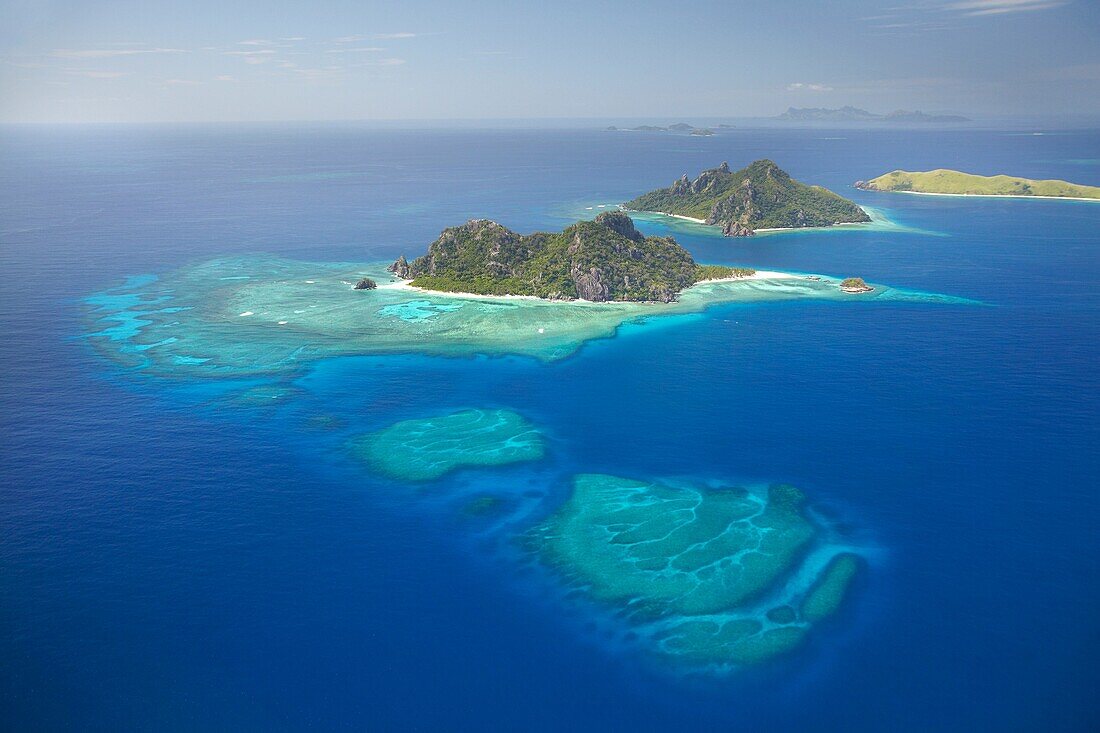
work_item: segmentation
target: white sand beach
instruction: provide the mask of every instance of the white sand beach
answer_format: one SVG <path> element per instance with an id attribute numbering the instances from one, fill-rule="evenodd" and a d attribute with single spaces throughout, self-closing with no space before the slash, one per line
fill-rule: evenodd
<path id="1" fill-rule="evenodd" d="M 1100 203 L 1100 198 L 1057 196 L 1029 195 L 1013 194 L 975 194 L 928 192 L 905 190 L 897 190 L 895 191 L 884 191 L 884 193 L 901 193 L 917 195 L 952 197 L 977 198 L 990 198 L 1003 199 L 1007 198 L 1016 199 L 1036 199 L 1082 201 L 1096 203 Z"/>

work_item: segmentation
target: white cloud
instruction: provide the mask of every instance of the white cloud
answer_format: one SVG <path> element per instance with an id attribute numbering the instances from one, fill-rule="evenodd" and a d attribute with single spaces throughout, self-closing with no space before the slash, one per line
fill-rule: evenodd
<path id="1" fill-rule="evenodd" d="M 416 37 L 422 34 L 407 32 L 397 32 L 395 33 L 389 33 L 375 34 L 373 38 L 380 39 L 403 39 Z"/>
<path id="2" fill-rule="evenodd" d="M 52 52 L 51 56 L 62 58 L 108 58 L 144 54 L 186 53 L 186 49 L 162 48 L 116 48 L 114 49 L 89 49 L 85 50 L 63 49 L 57 49 Z"/>
<path id="3" fill-rule="evenodd" d="M 944 6 L 947 10 L 961 11 L 964 15 L 973 16 L 998 15 L 1012 13 L 1034 11 L 1055 8 L 1065 5 L 1070 0 L 961 0 L 956 2 L 951 2 Z"/>
<path id="4" fill-rule="evenodd" d="M 253 51 L 224 51 L 222 55 L 240 56 L 246 63 L 255 65 L 264 63 L 271 59 L 268 57 L 276 53 L 270 49 L 262 49 Z"/>
<path id="5" fill-rule="evenodd" d="M 236 81 L 235 77 L 228 75 L 219 75 L 215 77 L 215 81 L 229 82 Z"/>
<path id="6" fill-rule="evenodd" d="M 260 47 L 288 48 L 301 41 L 306 39 L 303 37 L 284 37 L 277 39 L 251 39 L 238 41 L 237 45 Z"/>
<path id="7" fill-rule="evenodd" d="M 383 47 L 353 47 L 349 48 L 326 49 L 326 53 L 344 53 L 367 52 L 379 52 L 385 50 Z"/>
<path id="8" fill-rule="evenodd" d="M 889 36 L 904 35 L 917 36 L 933 32 L 956 30 L 960 27 L 958 20 L 968 18 L 995 17 L 1011 14 L 1053 9 L 1067 5 L 1074 0 L 924 0 L 912 0 L 908 6 L 885 7 L 886 13 L 866 16 L 859 19 L 868 23 L 880 35 Z"/>
<path id="9" fill-rule="evenodd" d="M 194 80 L 178 79 L 168 79 L 163 83 L 167 86 L 193 86 L 200 85 L 202 82 Z"/>
<path id="10" fill-rule="evenodd" d="M 814 83 L 795 82 L 787 85 L 787 91 L 804 91 L 821 92 L 832 91 L 833 87 L 824 84 Z"/>
<path id="11" fill-rule="evenodd" d="M 66 73 L 89 78 L 96 78 L 103 79 L 116 78 L 129 75 L 130 72 L 109 71 L 95 70 L 65 69 Z"/>

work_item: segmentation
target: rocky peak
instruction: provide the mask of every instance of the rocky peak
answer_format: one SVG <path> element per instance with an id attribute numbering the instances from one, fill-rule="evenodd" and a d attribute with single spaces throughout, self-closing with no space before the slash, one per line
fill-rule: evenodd
<path id="1" fill-rule="evenodd" d="M 644 240 L 644 235 L 636 229 L 631 218 L 626 213 L 619 211 L 610 211 L 599 214 L 595 220 L 596 224 L 606 227 L 612 231 L 633 241 L 640 242 Z"/>
<path id="2" fill-rule="evenodd" d="M 409 264 L 404 255 L 401 255 L 396 261 L 387 268 L 388 271 L 403 279 L 408 279 L 410 276 L 410 269 Z"/>
<path id="3" fill-rule="evenodd" d="M 757 177 L 761 176 L 776 179 L 790 179 L 789 175 L 779 167 L 776 163 L 769 159 L 760 159 L 752 163 L 748 168 L 750 175 Z"/>

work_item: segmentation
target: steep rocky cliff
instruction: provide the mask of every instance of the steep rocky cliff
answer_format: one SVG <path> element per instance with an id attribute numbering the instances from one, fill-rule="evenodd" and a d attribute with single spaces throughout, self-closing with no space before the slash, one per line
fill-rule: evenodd
<path id="1" fill-rule="evenodd" d="M 756 161 L 743 169 L 733 172 L 724 161 L 719 167 L 704 171 L 693 181 L 684 175 L 669 187 L 650 192 L 625 203 L 628 209 L 676 214 L 701 219 L 707 224 L 720 226 L 726 236 L 747 236 L 762 228 L 802 228 L 871 221 L 869 217 L 858 205 L 823 188 L 804 184 L 793 179 L 773 162 L 765 159 Z"/>

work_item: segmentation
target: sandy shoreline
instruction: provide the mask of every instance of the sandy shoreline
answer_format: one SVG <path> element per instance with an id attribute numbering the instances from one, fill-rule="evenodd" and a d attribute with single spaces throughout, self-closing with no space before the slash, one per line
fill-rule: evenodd
<path id="1" fill-rule="evenodd" d="M 412 280 L 399 280 L 392 282 L 378 285 L 377 289 L 398 290 L 406 290 L 427 295 L 474 299 L 526 300 L 547 300 L 537 296 L 508 294 L 498 295 L 433 290 L 412 285 Z"/>
<path id="2" fill-rule="evenodd" d="M 842 222 L 826 226 L 792 227 L 759 228 L 752 231 L 756 233 L 763 232 L 807 231 L 812 230 L 827 230 L 845 227 L 856 227 L 874 224 L 874 220 L 863 222 Z"/>
<path id="3" fill-rule="evenodd" d="M 849 227 L 862 226 L 875 223 L 873 220 L 865 222 L 843 222 L 827 226 L 799 227 L 781 227 L 763 228 L 753 229 L 754 233 L 769 232 L 802 231 L 819 229 L 823 230 L 841 227 Z M 636 210 L 624 209 L 628 212 L 632 211 L 643 214 L 655 214 L 690 221 L 701 225 L 718 227 L 718 225 L 707 225 L 706 220 L 672 213 L 657 211 Z M 864 209 L 865 213 L 871 214 Z"/>
<path id="4" fill-rule="evenodd" d="M 1035 199 L 1081 201 L 1089 202 L 1100 203 L 1100 198 L 1057 196 L 1026 195 L 1018 194 L 975 194 L 928 192 L 907 190 L 896 190 L 880 191 L 876 189 L 861 189 L 871 191 L 887 193 L 901 193 L 919 195 L 975 198 L 994 198 L 1001 199 L 1005 198 L 1020 199 Z"/>
<path id="5" fill-rule="evenodd" d="M 758 280 L 799 278 L 804 276 L 786 272 L 759 270 L 750 275 L 746 276 L 735 276 L 702 280 L 695 284 L 698 285 L 710 283 Z"/>
<path id="6" fill-rule="evenodd" d="M 377 285 L 377 290 L 404 290 L 429 296 L 469 299 L 515 301 L 515 300 L 538 301 L 548 303 L 564 303 L 582 305 L 632 304 L 643 305 L 649 303 L 654 303 L 658 301 L 590 301 L 583 299 L 552 300 L 531 295 L 516 295 L 506 294 L 502 295 L 432 290 L 412 285 L 412 280 L 399 280 Z M 689 287 L 685 291 L 698 285 L 727 282 L 797 278 L 805 276 L 785 272 L 760 270 L 749 276 L 735 276 L 702 280 Z"/>
<path id="7" fill-rule="evenodd" d="M 652 213 L 656 213 L 671 217 L 685 220 L 701 224 L 706 225 L 706 220 L 704 219 L 686 216 L 687 215 L 682 215 L 665 212 L 649 212 Z"/>
<path id="8" fill-rule="evenodd" d="M 706 225 L 706 219 L 691 217 L 684 215 L 675 214 L 667 212 L 643 210 L 634 210 L 622 207 L 621 210 L 628 213 L 632 212 L 644 214 L 656 214 L 669 217 L 676 218 L 704 225 Z"/>

